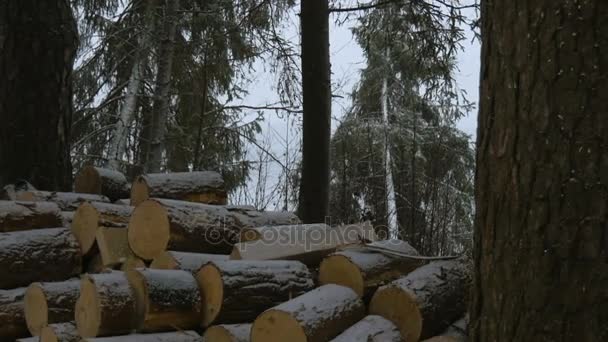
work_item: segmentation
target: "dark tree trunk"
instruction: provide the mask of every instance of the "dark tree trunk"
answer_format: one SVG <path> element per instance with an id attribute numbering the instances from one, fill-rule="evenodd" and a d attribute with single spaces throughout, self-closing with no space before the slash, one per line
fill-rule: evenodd
<path id="1" fill-rule="evenodd" d="M 0 7 L 0 185 L 14 182 L 18 179 L 27 179 L 38 188 L 49 190 L 71 190 L 71 167 L 69 155 L 69 144 L 72 110 L 71 72 L 78 42 L 76 24 L 67 0 L 48 1 L 30 0 L 2 0 Z"/>
<path id="2" fill-rule="evenodd" d="M 328 213 L 329 193 L 329 155 L 331 120 L 331 96 L 330 77 L 328 0 L 307 0 L 301 2 L 302 59 L 303 117 L 303 133 L 302 174 L 299 199 L 299 215 L 304 223 L 323 223 Z"/>
<path id="3" fill-rule="evenodd" d="M 608 2 L 604 0 L 581 0 L 565 1 L 539 0 L 495 1 L 482 1 L 483 36 L 480 107 L 477 149 L 474 300 L 471 307 L 472 341 L 608 341 L 608 235 L 606 231 L 608 223 L 608 96 Z"/>

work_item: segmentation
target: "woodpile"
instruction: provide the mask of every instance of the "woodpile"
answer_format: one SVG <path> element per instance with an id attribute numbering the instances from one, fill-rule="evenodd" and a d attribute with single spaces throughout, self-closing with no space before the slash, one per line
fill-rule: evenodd
<path id="1" fill-rule="evenodd" d="M 286 341 L 416 341 L 427 338 L 431 341 L 463 341 L 466 335 L 465 311 L 469 274 L 467 261 L 462 259 L 438 260 L 422 256 L 404 240 L 378 241 L 370 223 L 331 227 L 325 224 L 304 224 L 291 212 L 259 211 L 247 205 L 227 205 L 221 177 L 215 173 L 145 175 L 138 177 L 132 188 L 130 201 L 123 200 L 126 181 L 105 169 L 87 168 L 80 173 L 77 190 L 88 193 L 50 193 L 27 187 L 14 187 L 0 204 L 0 341 L 79 341 L 118 342 L 209 341 L 213 342 Z M 18 201 L 17 196 L 28 196 L 29 201 Z"/>

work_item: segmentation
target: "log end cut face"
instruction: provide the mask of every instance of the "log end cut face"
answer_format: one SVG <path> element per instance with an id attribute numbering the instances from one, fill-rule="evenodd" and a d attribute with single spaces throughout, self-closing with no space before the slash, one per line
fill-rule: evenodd
<path id="1" fill-rule="evenodd" d="M 399 329 L 405 341 L 418 341 L 421 335 L 423 322 L 422 315 L 419 309 L 415 295 L 406 289 L 400 287 L 388 285 L 379 289 L 374 295 L 371 301 L 369 309 L 369 313 L 373 315 L 379 315 L 393 322 Z"/>
<path id="2" fill-rule="evenodd" d="M 51 326 L 45 326 L 41 331 L 40 338 L 39 342 L 61 342 L 58 337 L 54 330 Z"/>
<path id="3" fill-rule="evenodd" d="M 48 306 L 46 297 L 40 283 L 32 283 L 27 289 L 25 293 L 24 306 L 24 311 L 26 319 L 26 322 L 28 329 L 33 336 L 39 336 L 44 327 L 48 325 Z"/>
<path id="4" fill-rule="evenodd" d="M 150 197 L 149 192 L 149 187 L 144 177 L 140 176 L 135 179 L 132 185 L 131 190 L 131 205 L 136 206 L 145 201 Z"/>
<path id="5" fill-rule="evenodd" d="M 270 309 L 261 314 L 255 321 L 251 330 L 251 342 L 283 342 L 287 341 L 292 342 L 314 342 L 312 341 L 308 341 L 307 337 L 302 327 L 296 319 L 286 312 L 274 309 Z"/>
<path id="6" fill-rule="evenodd" d="M 215 325 L 217 326 L 212 326 L 208 328 L 205 332 L 204 337 L 204 341 L 223 342 L 233 342 L 237 341 L 230 331 L 229 331 L 220 325 Z"/>
<path id="7" fill-rule="evenodd" d="M 70 228 L 80 245 L 82 253 L 85 254 L 92 248 L 95 241 L 98 224 L 100 218 L 99 213 L 95 207 L 89 203 L 85 202 L 79 206 L 73 217 L 72 223 Z"/>
<path id="8" fill-rule="evenodd" d="M 179 269 L 179 266 L 177 262 L 173 256 L 169 252 L 165 251 L 161 253 L 161 254 L 154 258 L 154 259 L 150 265 L 150 268 L 155 269 Z"/>
<path id="9" fill-rule="evenodd" d="M 148 291 L 145 278 L 138 270 L 134 269 L 128 271 L 125 273 L 128 280 L 129 284 L 132 288 L 135 295 L 136 301 L 136 307 L 137 319 L 134 325 L 139 328 L 143 327 L 144 321 L 147 313 L 148 313 L 150 305 L 149 300 Z"/>
<path id="10" fill-rule="evenodd" d="M 81 193 L 97 194 L 101 194 L 102 190 L 102 183 L 100 175 L 96 168 L 92 166 L 87 166 L 80 171 L 76 177 L 74 184 L 74 188 L 76 192 Z"/>
<path id="11" fill-rule="evenodd" d="M 75 318 L 77 326 L 78 334 L 83 337 L 95 337 L 98 335 L 101 323 L 101 307 L 97 289 L 93 280 L 88 276 L 84 276 L 81 281 L 80 297 L 77 301 L 75 309 Z"/>
<path id="12" fill-rule="evenodd" d="M 324 259 L 321 264 L 319 270 L 319 281 L 321 285 L 330 284 L 335 284 L 348 287 L 355 291 L 359 297 L 363 297 L 365 290 L 365 284 L 363 275 L 361 271 L 350 259 L 343 255 L 333 255 Z"/>
<path id="13" fill-rule="evenodd" d="M 203 297 L 203 307 L 202 318 L 203 326 L 207 327 L 213 323 L 221 311 L 222 307 L 224 292 L 224 286 L 221 273 L 215 265 L 211 264 L 207 264 L 200 269 L 196 275 L 196 279 Z"/>
<path id="14" fill-rule="evenodd" d="M 129 222 L 128 229 L 128 236 L 129 246 L 137 256 L 145 260 L 151 260 L 162 253 L 167 247 L 170 237 L 170 225 L 167 210 L 155 200 L 146 200 L 136 207 Z"/>

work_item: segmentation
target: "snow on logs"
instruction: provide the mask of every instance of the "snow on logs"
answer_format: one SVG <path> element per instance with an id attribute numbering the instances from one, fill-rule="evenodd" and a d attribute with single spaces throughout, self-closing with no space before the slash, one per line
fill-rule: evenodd
<path id="1" fill-rule="evenodd" d="M 198 328 L 201 324 L 201 297 L 198 284 L 190 272 L 179 270 L 167 270 L 138 269 L 127 272 L 127 277 L 136 295 L 138 306 L 138 316 L 141 318 L 136 330 L 150 332 L 172 330 L 184 330 Z"/>
<path id="2" fill-rule="evenodd" d="M 139 320 L 136 296 L 124 273 L 115 271 L 108 273 L 83 275 L 81 280 L 80 295 L 75 307 L 75 318 L 79 334 L 83 337 L 91 337 L 126 334 L 136 329 Z"/>
<path id="3" fill-rule="evenodd" d="M 0 289 L 7 289 L 26 286 L 35 281 L 61 281 L 80 274 L 82 267 L 82 258 L 79 244 L 68 228 L 50 228 L 6 233 L 0 233 L 0 268 L 3 272 L 0 282 Z"/>
<path id="4" fill-rule="evenodd" d="M 178 331 L 176 332 L 172 332 L 148 334 L 135 334 L 111 337 L 93 338 L 86 338 L 81 341 L 86 342 L 201 342 L 202 340 L 201 336 L 194 331 Z"/>
<path id="5" fill-rule="evenodd" d="M 158 173 L 140 175 L 134 181 L 131 190 L 131 205 L 137 205 L 150 198 L 162 198 L 210 204 L 226 204 L 227 200 L 227 194 L 224 185 L 223 179 L 219 173 L 211 171 L 198 171 L 196 172 Z"/>
<path id="6" fill-rule="evenodd" d="M 76 326 L 74 322 L 66 322 L 62 323 L 52 324 L 43 328 L 40 335 L 40 342 L 80 342 L 81 338 L 78 333 Z"/>
<path id="7" fill-rule="evenodd" d="M 63 226 L 63 220 L 61 216 L 61 210 L 57 204 L 50 202 L 34 202 L 12 201 L 0 201 L 0 232 L 9 232 L 36 229 L 58 227 Z"/>
<path id="8" fill-rule="evenodd" d="M 92 194 L 88 194 L 68 192 L 31 191 L 25 191 L 16 193 L 16 200 L 21 201 L 44 202 L 51 202 L 57 204 L 62 211 L 75 211 L 79 205 L 85 202 L 103 202 L 108 203 L 111 201 L 105 196 Z"/>
<path id="9" fill-rule="evenodd" d="M 372 298 L 369 309 L 370 314 L 379 315 L 388 319 L 395 323 L 406 341 L 416 341 L 434 336 L 440 333 L 466 312 L 466 297 L 470 282 L 470 271 L 466 259 L 460 259 L 432 262 L 415 270 L 404 277 L 398 279 L 378 289 Z"/>
<path id="10" fill-rule="evenodd" d="M 25 293 L 24 308 L 25 317 L 28 329 L 33 336 L 40 336 L 43 328 L 49 324 L 60 323 L 70 321 L 74 319 L 74 312 L 75 304 L 79 296 L 80 281 L 76 278 L 61 282 L 55 282 L 33 283 L 28 287 Z"/>
<path id="11" fill-rule="evenodd" d="M 216 342 L 250 342 L 250 333 L 252 324 L 228 324 L 226 325 L 215 325 L 208 328 L 203 336 L 203 341 Z"/>
<path id="12" fill-rule="evenodd" d="M 243 230 L 240 237 L 246 241 L 235 244 L 231 254 L 231 260 L 298 260 L 310 266 L 318 266 L 322 259 L 335 251 L 337 247 L 377 239 L 371 225 L 365 224 L 330 227 L 325 224 L 308 224 L 273 226 L 267 226 Z"/>
<path id="13" fill-rule="evenodd" d="M 279 260 L 281 261 L 218 261 L 212 262 L 202 267 L 196 276 L 203 299 L 203 326 L 208 326 L 214 323 L 238 323 L 251 322 L 259 314 L 265 310 L 281 303 L 312 289 L 314 285 L 312 277 L 306 266 L 300 262 Z"/>
<path id="14" fill-rule="evenodd" d="M 196 253 L 169 251 L 163 251 L 160 255 L 153 259 L 152 263 L 150 264 L 150 268 L 155 269 L 175 269 L 184 270 L 195 274 L 202 266 L 212 261 L 225 261 L 229 260 L 229 255 Z"/>
<path id="15" fill-rule="evenodd" d="M 114 170 L 90 166 L 86 166 L 78 173 L 75 179 L 74 188 L 76 193 L 98 194 L 106 196 L 112 201 L 127 197 L 130 195 L 130 187 L 125 175 L 118 171 Z"/>
<path id="16" fill-rule="evenodd" d="M 133 207 L 115 204 L 98 202 L 93 202 L 89 203 L 84 203 L 79 206 L 74 215 L 71 226 L 72 231 L 80 243 L 82 251 L 84 255 L 91 255 L 94 250 L 93 248 L 95 244 L 96 234 L 99 227 L 103 227 L 126 228 L 130 217 L 133 211 Z"/>
<path id="17" fill-rule="evenodd" d="M 378 315 L 369 315 L 346 330 L 330 342 L 401 342 L 402 340 L 400 331 L 392 322 Z"/>
<path id="18" fill-rule="evenodd" d="M 361 249 L 352 250 L 346 249 L 337 252 L 327 257 L 321 262 L 319 272 L 319 280 L 320 284 L 325 284 L 334 283 L 352 288 L 359 296 L 368 298 L 378 287 L 405 275 L 422 265 L 420 260 L 410 259 L 401 257 L 389 256 L 377 251 Z M 405 241 L 397 240 L 383 240 L 369 244 L 376 246 L 400 252 L 409 255 L 418 256 L 419 254 L 414 248 Z"/>
<path id="19" fill-rule="evenodd" d="M 254 322 L 251 331 L 251 342 L 278 342 L 291 341 L 295 342 L 316 341 L 327 341 L 335 337 L 360 320 L 365 316 L 365 308 L 363 302 L 352 289 L 329 283 L 270 309 L 259 315 Z"/>
<path id="20" fill-rule="evenodd" d="M 466 316 L 453 323 L 442 333 L 438 336 L 426 340 L 423 342 L 464 342 L 468 341 L 467 326 L 468 320 L 468 316 Z"/>
<path id="21" fill-rule="evenodd" d="M 29 336 L 28 330 L 23 312 L 25 288 L 16 288 L 18 289 L 6 290 L 0 290 L 0 341 L 13 341 L 18 338 Z"/>

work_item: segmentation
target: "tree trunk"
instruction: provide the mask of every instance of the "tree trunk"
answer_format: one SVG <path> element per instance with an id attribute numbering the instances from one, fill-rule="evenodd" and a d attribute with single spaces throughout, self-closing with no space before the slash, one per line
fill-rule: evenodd
<path id="1" fill-rule="evenodd" d="M 380 316 L 374 315 L 369 315 L 348 329 L 331 341 L 332 342 L 402 342 L 402 337 L 398 328 L 390 321 Z"/>
<path id="2" fill-rule="evenodd" d="M 331 126 L 331 90 L 329 44 L 329 19 L 328 0 L 309 0 L 301 2 L 302 66 L 303 116 L 302 173 L 300 188 L 298 214 L 304 223 L 321 223 L 325 222 L 329 209 L 329 157 Z"/>
<path id="3" fill-rule="evenodd" d="M 170 96 L 171 80 L 175 38 L 177 21 L 176 14 L 179 4 L 178 0 L 164 0 L 162 22 L 162 36 L 157 58 L 157 71 L 154 94 L 154 101 L 152 111 L 152 126 L 150 146 L 150 151 L 145 164 L 145 168 L 146 172 L 161 172 L 162 158 L 165 146 L 165 139 L 170 108 Z"/>
<path id="4" fill-rule="evenodd" d="M 223 178 L 219 173 L 212 171 L 198 171 L 196 172 L 154 173 L 142 175 L 136 178 L 131 189 L 131 205 L 135 206 L 148 199 L 153 197 L 180 200 L 212 204 L 226 204 L 227 200 L 227 195 Z"/>
<path id="5" fill-rule="evenodd" d="M 208 326 L 214 323 L 244 323 L 253 321 L 263 311 L 312 289 L 314 284 L 311 274 L 305 265 L 299 262 L 278 260 L 279 261 L 220 261 L 212 262 L 202 267 L 196 276 L 204 302 L 203 326 Z"/>
<path id="6" fill-rule="evenodd" d="M 82 261 L 80 248 L 77 241 L 68 228 L 49 228 L 0 234 L 0 268 L 3 272 L 0 282 L 0 289 L 7 289 L 26 286 L 35 281 L 62 281 L 79 274 L 82 268 Z"/>
<path id="7" fill-rule="evenodd" d="M 26 289 L 24 305 L 25 304 L 24 312 L 28 329 L 33 336 L 39 336 L 43 328 L 49 324 L 60 323 L 70 321 L 74 319 L 74 308 L 80 292 L 80 282 L 76 278 L 61 282 L 33 283 Z"/>
<path id="8" fill-rule="evenodd" d="M 608 161 L 606 151 L 608 144 L 608 78 L 606 74 L 608 66 L 608 2 L 601 0 L 553 1 L 549 0 L 482 1 L 482 58 L 480 106 L 477 147 L 474 298 L 471 308 L 471 341 L 608 341 L 608 316 L 606 312 L 608 293 L 608 235 L 605 230 L 608 223 Z"/>
<path id="9" fill-rule="evenodd" d="M 55 203 L 47 202 L 24 202 L 0 201 L 0 232 L 9 232 L 58 227 L 62 226 L 63 221 L 59 207 Z"/>
<path id="10" fill-rule="evenodd" d="M 251 342 L 306 341 L 327 341 L 338 335 L 349 327 L 365 317 L 365 306 L 355 292 L 348 288 L 339 285 L 329 284 L 320 287 L 266 311 L 257 317 L 253 324 L 251 332 Z"/>
<path id="11" fill-rule="evenodd" d="M 72 192 L 59 192 L 37 191 L 25 191 L 16 193 L 15 200 L 20 201 L 45 202 L 52 202 L 58 205 L 62 211 L 76 211 L 79 206 L 84 202 L 104 202 L 108 203 L 111 201 L 105 196 L 93 194 L 88 194 Z"/>
<path id="12" fill-rule="evenodd" d="M 76 24 L 68 1 L 6 0 L 0 2 L 0 76 L 0 148 L 0 185 L 12 183 L 20 179 L 26 179 L 39 188 L 48 190 L 67 191 L 71 190 L 71 166 L 69 152 L 72 106 L 71 72 L 78 42 Z"/>

